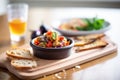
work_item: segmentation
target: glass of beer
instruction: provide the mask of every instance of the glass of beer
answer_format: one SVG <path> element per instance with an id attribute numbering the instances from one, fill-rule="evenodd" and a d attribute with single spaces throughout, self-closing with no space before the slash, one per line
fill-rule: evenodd
<path id="1" fill-rule="evenodd" d="M 10 32 L 11 41 L 16 41 L 17 42 L 22 40 L 25 39 L 25 34 L 27 25 L 28 13 L 28 5 L 23 3 L 16 3 L 12 4 L 8 4 L 7 9 L 8 23 L 9 28 Z"/>

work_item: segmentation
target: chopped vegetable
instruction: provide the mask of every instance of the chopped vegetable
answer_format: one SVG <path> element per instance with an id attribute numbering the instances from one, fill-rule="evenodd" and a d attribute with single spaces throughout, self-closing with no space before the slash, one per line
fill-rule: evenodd
<path id="1" fill-rule="evenodd" d="M 70 41 L 66 41 L 68 40 L 63 36 L 59 36 L 56 32 L 49 31 L 43 34 L 45 35 L 41 36 L 40 36 L 34 39 L 34 44 L 41 47 L 45 47 L 49 48 L 54 47 L 54 48 L 68 46 L 70 43 Z"/>
<path id="2" fill-rule="evenodd" d="M 38 45 L 39 43 L 39 38 L 37 38 L 34 40 L 34 44 Z"/>
<path id="3" fill-rule="evenodd" d="M 45 45 L 48 47 L 52 47 L 52 42 L 50 41 Z"/>
<path id="4" fill-rule="evenodd" d="M 61 41 L 64 40 L 64 36 L 59 36 L 59 40 Z"/>
<path id="5" fill-rule="evenodd" d="M 58 33 L 54 32 L 52 34 L 52 39 L 55 40 L 56 40 L 57 36 L 57 34 Z"/>

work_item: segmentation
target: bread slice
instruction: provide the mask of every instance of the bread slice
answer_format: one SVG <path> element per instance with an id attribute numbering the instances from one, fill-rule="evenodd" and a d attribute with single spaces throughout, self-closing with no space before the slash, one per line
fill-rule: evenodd
<path id="1" fill-rule="evenodd" d="M 25 49 L 16 48 L 8 51 L 6 51 L 7 56 L 8 54 L 8 58 L 12 59 L 16 58 L 19 59 L 32 59 L 33 57 L 29 50 Z"/>
<path id="2" fill-rule="evenodd" d="M 84 38 L 89 39 L 99 39 L 105 36 L 105 34 L 90 34 L 92 35 L 88 35 Z"/>
<path id="3" fill-rule="evenodd" d="M 37 66 L 37 64 L 35 60 L 22 59 L 14 59 L 11 61 L 11 65 L 17 69 L 29 69 L 33 68 Z"/>
<path id="4" fill-rule="evenodd" d="M 77 40 L 90 39 L 98 39 L 105 36 L 105 34 L 89 34 L 91 35 L 81 36 L 76 38 Z"/>
<path id="5" fill-rule="evenodd" d="M 83 40 L 75 41 L 74 47 L 75 46 L 76 47 L 81 46 L 85 46 L 83 45 L 89 44 L 95 41 L 94 39 L 81 39 Z"/>
<path id="6" fill-rule="evenodd" d="M 77 47 L 75 50 L 77 52 L 83 51 L 86 50 L 94 49 L 104 47 L 109 44 L 105 41 L 100 39 L 97 40 L 92 43 L 82 46 Z"/>

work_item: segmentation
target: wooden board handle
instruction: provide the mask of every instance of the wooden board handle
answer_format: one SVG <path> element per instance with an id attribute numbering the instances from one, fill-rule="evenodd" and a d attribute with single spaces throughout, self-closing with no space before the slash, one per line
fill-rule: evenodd
<path id="1" fill-rule="evenodd" d="M 6 57 L 7 57 L 5 53 L 1 53 L 3 54 L 0 54 L 0 67 L 6 68 L 5 67 L 6 61 Z"/>

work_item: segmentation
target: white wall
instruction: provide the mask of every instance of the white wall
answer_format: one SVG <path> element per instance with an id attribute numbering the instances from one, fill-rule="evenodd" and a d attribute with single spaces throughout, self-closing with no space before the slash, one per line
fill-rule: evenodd
<path id="1" fill-rule="evenodd" d="M 6 12 L 6 8 L 8 1 L 9 0 L 0 0 L 0 15 L 4 14 Z"/>
<path id="2" fill-rule="evenodd" d="M 37 6 L 42 7 L 101 7 L 106 8 L 104 7 L 110 8 L 108 7 L 113 8 L 120 8 L 120 0 L 10 0 L 10 2 L 15 3 L 19 2 L 23 2 L 28 3 L 30 6 L 37 7 L 35 6 L 39 7 Z"/>

